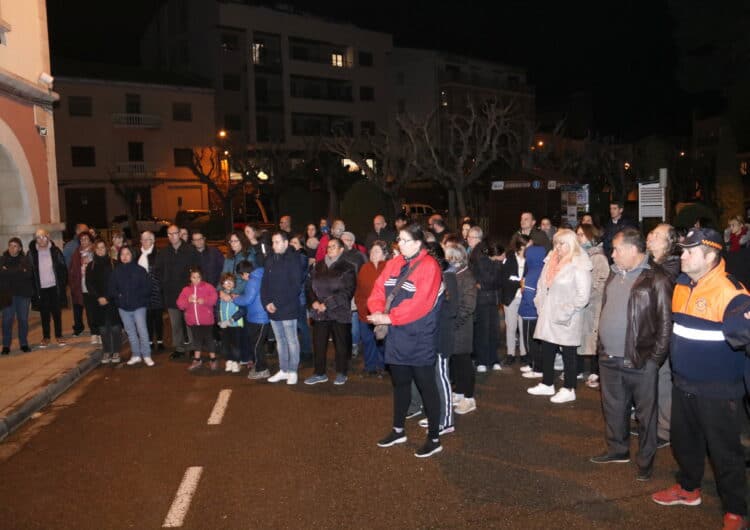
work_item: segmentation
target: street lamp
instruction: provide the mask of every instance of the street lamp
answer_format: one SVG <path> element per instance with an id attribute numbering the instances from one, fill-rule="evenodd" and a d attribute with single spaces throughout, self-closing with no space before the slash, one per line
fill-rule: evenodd
<path id="1" fill-rule="evenodd" d="M 222 129 L 218 131 L 218 136 L 220 139 L 224 139 L 227 137 L 227 133 L 226 130 Z"/>

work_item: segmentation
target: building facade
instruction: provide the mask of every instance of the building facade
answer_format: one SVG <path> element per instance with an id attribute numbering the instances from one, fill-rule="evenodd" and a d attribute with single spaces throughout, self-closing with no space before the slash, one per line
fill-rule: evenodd
<path id="1" fill-rule="evenodd" d="M 49 231 L 54 239 L 60 240 L 62 227 L 58 207 L 54 124 L 52 106 L 58 96 L 52 90 L 53 81 L 50 70 L 46 7 L 44 0 L 30 0 L 22 2 L 11 0 L 0 0 L 0 184 L 0 244 L 5 245 L 9 237 L 20 236 L 25 244 L 31 240 L 36 229 L 43 228 Z"/>
<path id="2" fill-rule="evenodd" d="M 214 148 L 217 131 L 214 121 L 214 91 L 206 88 L 84 78 L 58 77 L 57 83 L 60 99 L 55 111 L 60 204 L 63 215 L 69 226 L 78 222 L 85 222 L 100 228 L 108 227 L 115 216 L 126 214 L 129 206 L 139 220 L 153 216 L 172 220 L 180 209 L 209 209 L 207 187 L 200 183 L 190 169 L 194 149 Z"/>
<path id="3" fill-rule="evenodd" d="M 271 144 L 290 150 L 303 150 L 306 137 L 327 136 L 334 134 L 359 135 L 386 128 L 390 100 L 387 63 L 392 47 L 392 35 L 362 29 L 354 26 L 294 12 L 245 5 L 240 2 L 204 2 L 197 0 L 170 0 L 163 5 L 142 40 L 142 59 L 146 67 L 211 78 L 216 93 L 216 123 L 227 130 L 234 144 L 245 144 L 250 148 Z"/>

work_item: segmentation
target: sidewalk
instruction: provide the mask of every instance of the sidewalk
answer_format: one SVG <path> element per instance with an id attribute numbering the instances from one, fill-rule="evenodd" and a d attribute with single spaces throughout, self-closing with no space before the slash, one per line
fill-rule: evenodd
<path id="1" fill-rule="evenodd" d="M 62 312 L 63 333 L 67 342 L 67 346 L 61 347 L 54 344 L 54 337 L 48 349 L 39 349 L 38 345 L 42 337 L 42 330 L 38 312 L 30 311 L 29 345 L 33 348 L 30 353 L 21 353 L 17 339 L 17 329 L 14 324 L 13 339 L 10 355 L 0 356 L 0 441 L 26 421 L 36 412 L 52 402 L 78 380 L 99 364 L 101 356 L 99 346 L 90 344 L 90 335 L 72 337 L 72 311 L 68 309 Z"/>

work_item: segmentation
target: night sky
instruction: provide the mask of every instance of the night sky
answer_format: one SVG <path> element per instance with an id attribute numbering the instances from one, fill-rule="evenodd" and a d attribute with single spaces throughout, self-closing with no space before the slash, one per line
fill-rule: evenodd
<path id="1" fill-rule="evenodd" d="M 549 2 L 521 0 L 501 1 L 489 7 L 488 2 L 471 0 L 440 2 L 424 0 L 381 0 L 369 4 L 349 1 L 298 0 L 286 2 L 304 11 L 354 23 L 358 26 L 393 33 L 395 45 L 445 50 L 526 67 L 537 90 L 537 107 L 543 117 L 545 112 L 565 109 L 572 93 L 586 93 L 593 110 L 593 126 L 598 134 L 612 134 L 623 140 L 632 140 L 651 133 L 689 134 L 691 101 L 680 87 L 678 77 L 681 52 L 675 39 L 676 15 L 666 0 L 623 0 L 616 2 Z M 47 0 L 54 73 L 54 58 L 67 58 L 130 65 L 138 65 L 138 39 L 155 9 L 156 0 L 132 0 L 114 3 L 77 0 Z"/>

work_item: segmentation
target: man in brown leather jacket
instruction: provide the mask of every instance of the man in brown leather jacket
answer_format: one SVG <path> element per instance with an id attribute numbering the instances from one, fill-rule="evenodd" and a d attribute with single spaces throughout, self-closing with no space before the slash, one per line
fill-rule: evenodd
<path id="1" fill-rule="evenodd" d="M 598 348 L 602 402 L 606 430 L 607 452 L 590 459 L 594 463 L 629 463 L 629 411 L 631 403 L 635 404 L 636 417 L 639 423 L 639 451 L 636 459 L 638 467 L 637 480 L 645 481 L 650 479 L 657 446 L 657 377 L 659 367 L 667 355 L 672 325 L 671 310 L 672 284 L 665 272 L 658 265 L 649 262 L 644 238 L 640 232 L 628 227 L 615 236 L 612 243 L 612 257 L 614 261 L 604 291 L 599 328 Z"/>

